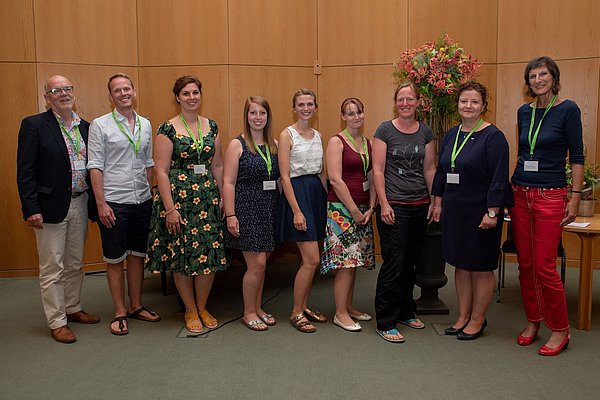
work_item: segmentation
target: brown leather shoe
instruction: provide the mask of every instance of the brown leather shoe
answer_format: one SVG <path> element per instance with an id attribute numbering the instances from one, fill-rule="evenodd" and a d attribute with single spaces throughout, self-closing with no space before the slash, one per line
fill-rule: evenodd
<path id="1" fill-rule="evenodd" d="M 67 325 L 65 325 L 55 329 L 51 329 L 51 334 L 54 339 L 58 342 L 65 343 L 72 343 L 76 341 L 76 337 L 75 335 L 70 329 Z"/>
<path id="2" fill-rule="evenodd" d="M 93 316 L 89 314 L 82 310 L 71 314 L 67 314 L 67 321 L 71 322 L 75 322 L 85 324 L 92 324 L 99 323 L 101 319 L 97 316 Z"/>

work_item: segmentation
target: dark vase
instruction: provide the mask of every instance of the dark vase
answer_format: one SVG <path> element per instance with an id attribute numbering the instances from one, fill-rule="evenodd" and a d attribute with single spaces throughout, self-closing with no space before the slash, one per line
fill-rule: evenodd
<path id="1" fill-rule="evenodd" d="M 449 308 L 438 296 L 439 290 L 447 284 L 448 279 L 445 273 L 445 261 L 442 256 L 441 225 L 438 223 L 433 223 L 428 226 L 421 253 L 416 265 L 416 284 L 421 290 L 421 294 L 420 298 L 416 300 L 417 314 L 424 315 L 444 315 L 449 314 Z"/>

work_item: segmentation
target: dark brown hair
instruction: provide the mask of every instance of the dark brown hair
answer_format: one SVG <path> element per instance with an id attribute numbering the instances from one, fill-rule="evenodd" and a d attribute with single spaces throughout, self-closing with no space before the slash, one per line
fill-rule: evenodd
<path id="1" fill-rule="evenodd" d="M 202 84 L 199 79 L 194 76 L 189 76 L 185 75 L 180 77 L 176 80 L 174 85 L 173 88 L 173 92 L 176 97 L 177 97 L 183 88 L 189 84 L 192 83 L 196 84 L 200 92 L 201 95 L 202 91 Z"/>
<path id="2" fill-rule="evenodd" d="M 540 68 L 546 66 L 553 79 L 552 91 L 554 95 L 558 94 L 560 90 L 560 71 L 558 66 L 555 61 L 551 58 L 547 56 L 542 56 L 534 59 L 529 62 L 526 67 L 524 73 L 524 80 L 527 87 L 527 95 L 533 98 L 537 97 L 531 88 L 529 80 L 529 75 L 532 69 Z"/>
<path id="3" fill-rule="evenodd" d="M 472 80 L 466 82 L 460 86 L 457 92 L 457 100 L 460 96 L 464 91 L 473 90 L 479 93 L 481 96 L 483 104 L 482 114 L 485 114 L 487 112 L 488 100 L 488 92 L 486 87 L 482 84 L 476 81 Z"/>

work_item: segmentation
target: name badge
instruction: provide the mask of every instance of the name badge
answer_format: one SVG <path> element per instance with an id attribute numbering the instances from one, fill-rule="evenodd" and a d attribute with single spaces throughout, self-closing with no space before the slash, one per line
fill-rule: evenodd
<path id="1" fill-rule="evenodd" d="M 368 191 L 370 189 L 370 185 L 369 181 L 364 181 L 362 185 L 363 191 Z"/>
<path id="2" fill-rule="evenodd" d="M 276 182 L 275 180 L 272 180 L 268 181 L 263 181 L 263 190 L 276 190 L 277 186 L 276 187 Z"/>
<path id="3" fill-rule="evenodd" d="M 529 160 L 531 161 L 524 161 L 524 169 L 525 171 L 536 172 L 538 171 L 538 161 L 533 161 Z"/>
<path id="4" fill-rule="evenodd" d="M 84 160 L 76 160 L 74 163 L 74 167 L 76 171 L 85 170 L 86 168 L 86 164 Z"/>
<path id="5" fill-rule="evenodd" d="M 200 164 L 202 165 L 194 165 L 194 174 L 205 174 L 206 170 L 206 168 L 204 164 Z"/>
<path id="6" fill-rule="evenodd" d="M 459 174 L 455 173 L 447 173 L 447 183 L 450 184 L 459 184 Z"/>

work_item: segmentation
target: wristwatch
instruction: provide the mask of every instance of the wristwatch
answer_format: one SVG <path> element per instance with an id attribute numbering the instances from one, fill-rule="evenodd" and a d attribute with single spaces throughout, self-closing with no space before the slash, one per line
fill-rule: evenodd
<path id="1" fill-rule="evenodd" d="M 488 210 L 487 215 L 491 218 L 496 218 L 497 214 L 496 212 L 492 210 Z"/>

